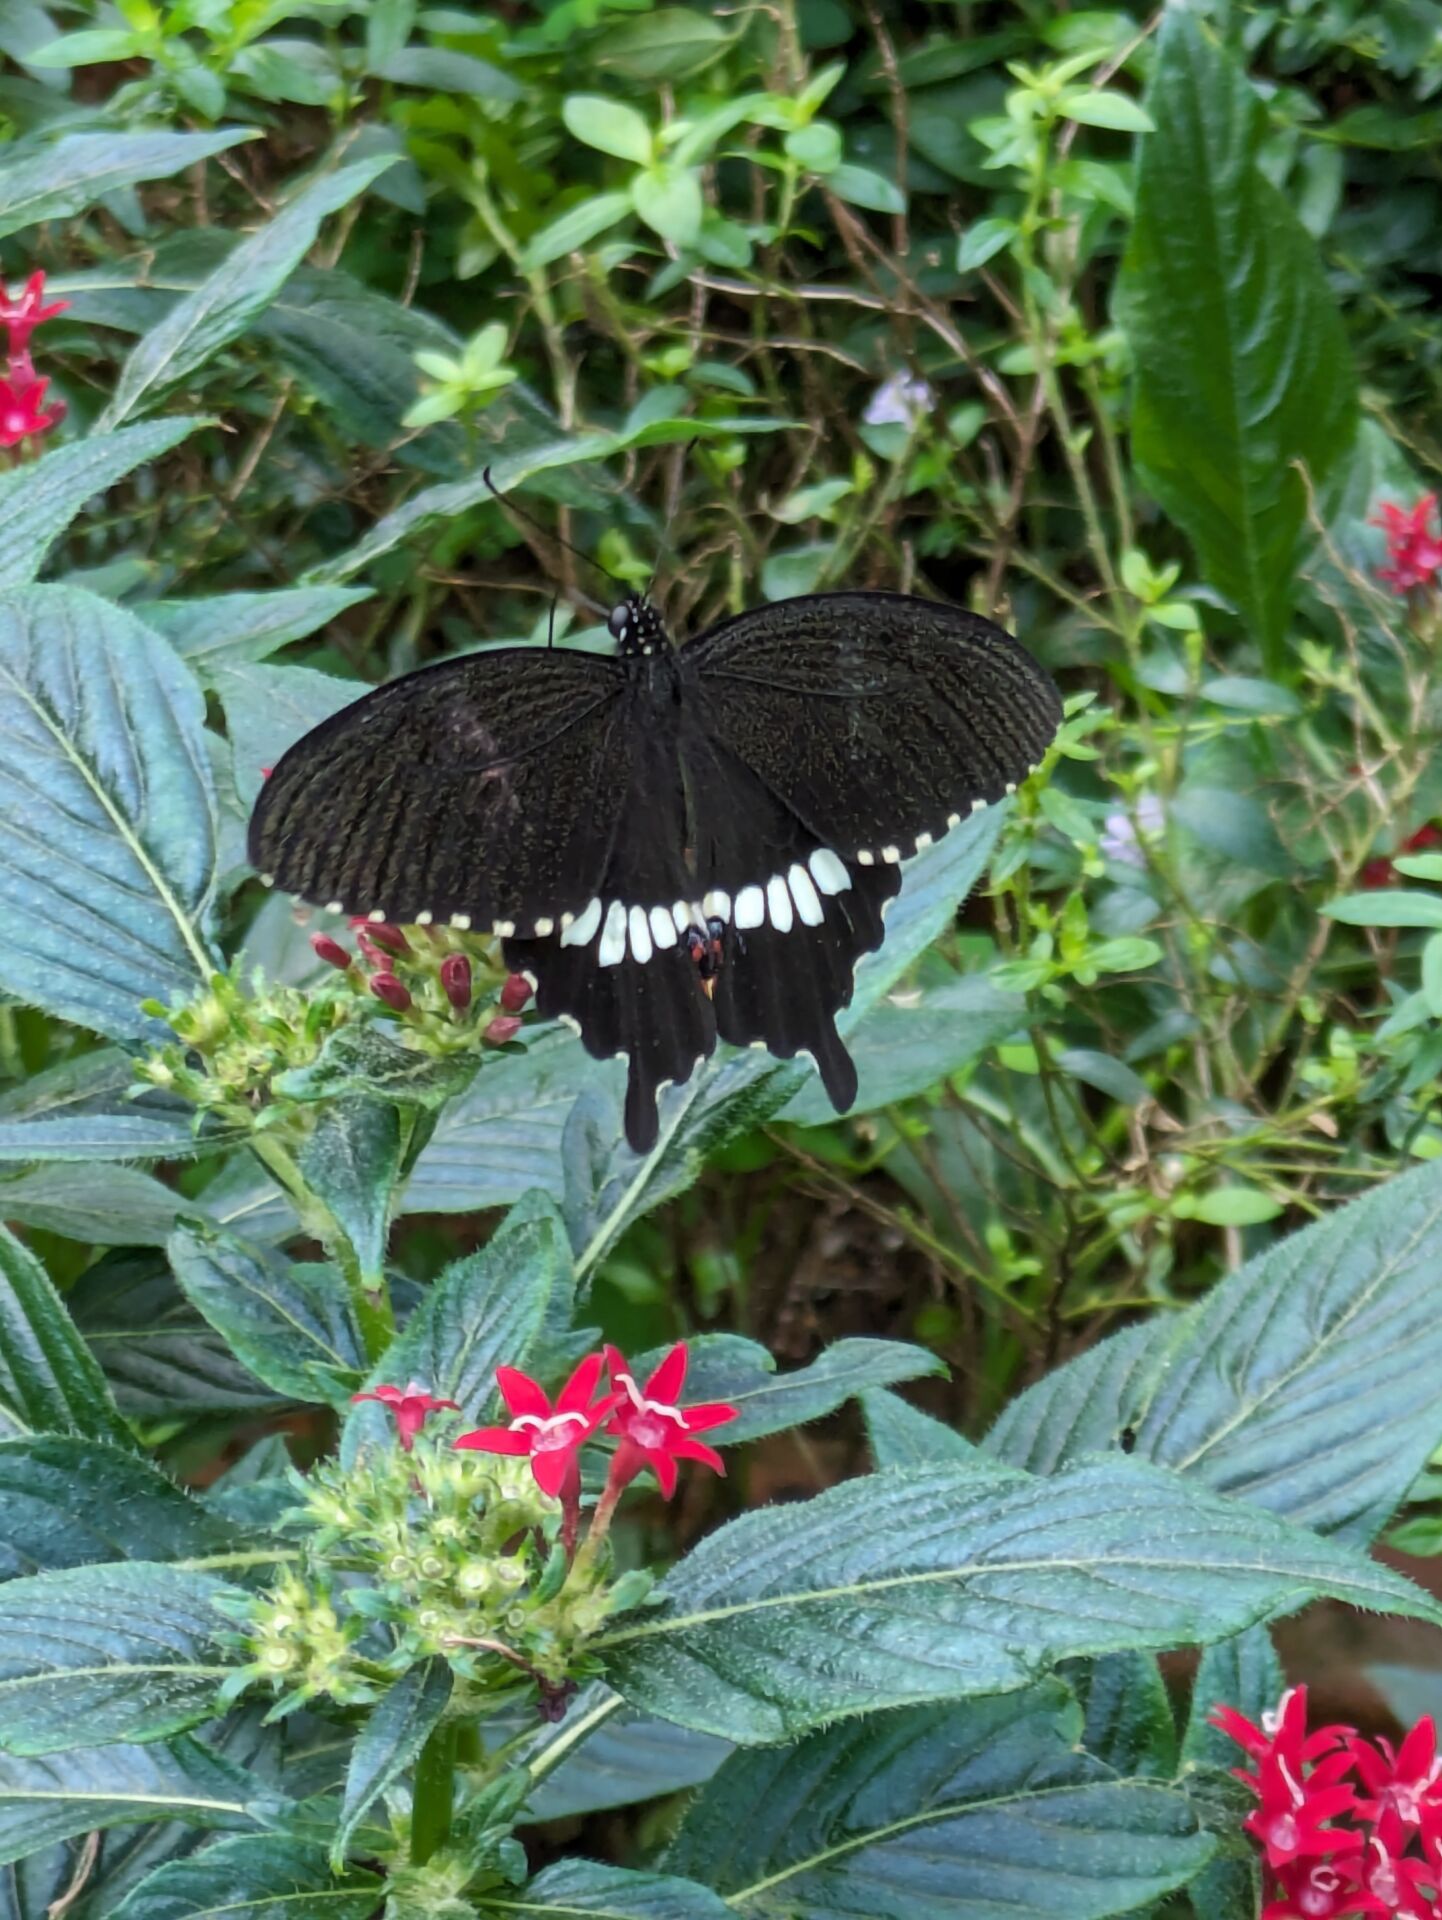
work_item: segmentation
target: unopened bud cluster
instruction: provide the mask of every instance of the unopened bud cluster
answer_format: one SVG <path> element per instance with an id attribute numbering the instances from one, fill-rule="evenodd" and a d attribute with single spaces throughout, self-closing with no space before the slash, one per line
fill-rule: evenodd
<path id="1" fill-rule="evenodd" d="M 298 1539 L 298 1558 L 272 1586 L 249 1602 L 237 1641 L 245 1662 L 230 1689 L 233 1694 L 260 1683 L 282 1696 L 279 1712 L 322 1695 L 343 1705 L 373 1702 L 412 1663 L 436 1654 L 448 1660 L 472 1706 L 494 1705 L 497 1696 L 535 1691 L 553 1701 L 598 1670 L 583 1645 L 610 1613 L 638 1602 L 650 1580 L 608 1582 L 601 1568 L 572 1562 L 559 1540 L 562 1504 L 538 1490 L 527 1461 L 456 1452 L 441 1421 L 417 1436 L 409 1453 L 392 1444 L 367 1448 L 352 1466 L 324 1463 L 296 1480 L 300 1502 L 281 1524 Z"/>
<path id="2" fill-rule="evenodd" d="M 443 927 L 404 927 L 357 916 L 350 923 L 357 950 L 354 954 L 327 933 L 313 934 L 311 944 L 318 957 L 347 976 L 356 988 L 371 995 L 425 1051 L 440 1054 L 473 1044 L 476 1037 L 498 1046 L 514 1038 L 522 1023 L 518 1016 L 531 997 L 530 983 L 521 975 L 498 976 L 484 946 Z"/>

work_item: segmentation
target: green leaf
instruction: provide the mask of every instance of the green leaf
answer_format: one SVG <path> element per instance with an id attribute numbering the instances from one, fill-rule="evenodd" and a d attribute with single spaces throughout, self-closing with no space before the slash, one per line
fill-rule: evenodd
<path id="1" fill-rule="evenodd" d="M 600 70 L 613 70 L 627 78 L 645 84 L 686 78 L 715 61 L 735 36 L 725 23 L 688 7 L 664 7 L 632 20 L 616 20 L 599 39 L 593 37 L 588 44 L 588 59 Z"/>
<path id="2" fill-rule="evenodd" d="M 1165 16 L 1149 106 L 1158 129 L 1141 147 L 1135 220 L 1118 288 L 1117 310 L 1136 362 L 1133 450 L 1150 492 L 1192 540 L 1207 580 L 1234 604 L 1262 648 L 1269 675 L 1277 673 L 1306 539 L 1306 495 L 1294 463 L 1303 462 L 1314 486 L 1323 493 L 1353 447 L 1357 418 L 1356 376 L 1339 312 L 1311 237 L 1257 163 L 1269 129 L 1266 110 L 1241 71 L 1193 12 L 1172 8 Z"/>
<path id="3" fill-rule="evenodd" d="M 344 1282 L 333 1267 L 297 1264 L 230 1233 L 183 1225 L 172 1237 L 168 1250 L 176 1277 L 192 1305 L 225 1338 L 239 1360 L 260 1380 L 286 1397 L 345 1406 L 366 1369 L 364 1344 Z"/>
<path id="4" fill-rule="evenodd" d="M 1375 1536 L 1442 1438 L 1434 1386 L 1442 1367 L 1442 1320 L 1435 1311 L 1435 1276 L 1442 1253 L 1442 1164 L 1434 1163 L 1402 1175 L 1266 1251 L 1216 1287 L 1187 1313 L 1118 1334 L 1048 1376 L 1009 1405 L 983 1443 L 989 1451 L 1032 1472 L 1048 1473 L 1100 1449 L 1114 1447 L 1122 1427 L 1133 1428 L 1136 1453 L 1324 1533 L 1360 1542 Z"/>
<path id="5" fill-rule="evenodd" d="M 649 125 L 638 112 L 616 101 L 599 96 L 570 95 L 562 103 L 562 119 L 568 131 L 583 144 L 615 157 L 631 161 L 639 166 L 647 166 L 652 158 L 653 138 Z"/>
<path id="6" fill-rule="evenodd" d="M 1326 917 L 1351 925 L 1403 928 L 1419 927 L 1437 929 L 1442 928 L 1442 896 L 1404 889 L 1380 889 L 1343 896 L 1324 905 L 1319 911 Z"/>
<path id="7" fill-rule="evenodd" d="M 297 1159 L 306 1185 L 331 1211 L 348 1237 L 360 1263 L 363 1284 L 373 1288 L 384 1284 L 383 1267 L 392 1198 L 399 1177 L 402 1147 L 400 1118 L 394 1105 L 368 1096 L 352 1096 L 325 1104 Z"/>
<path id="8" fill-rule="evenodd" d="M 1321 1594 L 1441 1622 L 1442 1608 L 1418 1589 L 1353 1551 L 1136 1460 L 1119 1457 L 1087 1464 L 1053 1478 L 1022 1481 L 979 1460 L 953 1466 L 891 1471 L 842 1485 L 802 1505 L 746 1514 L 710 1535 L 667 1576 L 657 1608 L 593 1640 L 610 1682 L 634 1706 L 723 1737 L 760 1744 L 791 1738 L 838 1717 L 1022 1687 L 1042 1668 L 1069 1657 L 1208 1642 Z"/>
<path id="9" fill-rule="evenodd" d="M 167 1862 L 138 1883 L 111 1914 L 109 1920 L 373 1920 L 384 1900 L 385 1886 L 370 1870 L 354 1867 L 332 1879 L 322 1847 L 289 1835 L 269 1834 L 224 1839 L 186 1857 Z"/>
<path id="10" fill-rule="evenodd" d="M 868 1389 L 860 1395 L 872 1457 L 877 1469 L 892 1467 L 920 1467 L 951 1461 L 965 1461 L 978 1452 L 974 1445 L 961 1434 L 892 1393 L 881 1389 Z"/>
<path id="11" fill-rule="evenodd" d="M 0 1417 L 11 1432 L 68 1434 L 132 1450 L 131 1435 L 115 1408 L 105 1379 L 39 1261 L 5 1228 L 0 1225 Z"/>
<path id="12" fill-rule="evenodd" d="M 1196 1875 L 1214 1849 L 1186 1795 L 1172 1785 L 1116 1777 L 1079 1747 L 1080 1714 L 1063 1687 L 1053 1680 L 1012 1695 L 828 1730 L 790 1749 L 736 1754 L 694 1800 L 664 1863 L 674 1870 L 699 1874 L 739 1906 L 750 1889 L 763 1885 L 775 1911 L 833 1920 L 856 1914 L 925 1916 L 927 1920 L 987 1920 L 1004 1913 L 1046 1915 L 1048 1920 L 1093 1920 L 1134 1911 Z"/>
<path id="13" fill-rule="evenodd" d="M 399 1781 L 416 1760 L 429 1735 L 438 1724 L 450 1699 L 453 1674 L 439 1657 L 409 1668 L 388 1690 L 366 1721 L 353 1747 L 347 1771 L 340 1820 L 330 1851 L 331 1868 L 340 1868 L 351 1840 L 373 1803 Z"/>
<path id="14" fill-rule="evenodd" d="M 534 272 L 573 251 L 584 247 L 616 224 L 631 211 L 631 194 L 625 190 L 590 196 L 560 215 L 534 235 L 523 252 L 520 263 L 524 271 Z"/>
<path id="15" fill-rule="evenodd" d="M 28 584 L 39 574 L 49 549 L 87 504 L 109 487 L 139 467 L 170 450 L 207 422 L 197 417 L 182 416 L 134 425 L 113 434 L 98 434 L 47 450 L 35 461 L 0 476 L 0 588 Z"/>
<path id="16" fill-rule="evenodd" d="M 1435 1019 L 1442 1019 L 1442 934 L 1433 934 L 1423 947 L 1421 975 L 1422 991 L 1429 1011 Z"/>
<path id="17" fill-rule="evenodd" d="M 248 810 L 254 803 L 264 779 L 263 769 L 275 765 L 283 753 L 306 733 L 370 690 L 366 685 L 300 666 L 276 666 L 239 660 L 213 661 L 204 676 L 223 706 L 231 749 L 234 786 L 241 804 Z"/>
<path id="18" fill-rule="evenodd" d="M 132 1039 L 165 1031 L 138 1010 L 142 998 L 189 997 L 214 964 L 200 931 L 215 861 L 216 804 L 204 739 L 201 693 L 167 646 L 125 611 L 76 589 L 46 585 L 12 591 L 0 607 L 0 728 L 7 745 L 0 767 L 0 990 L 115 1039 Z"/>
<path id="19" fill-rule="evenodd" d="M 324 219 L 360 195 L 397 157 L 384 153 L 352 163 L 307 185 L 268 225 L 232 249 L 220 266 L 193 292 L 178 302 L 138 343 L 124 365 L 100 425 L 112 429 L 165 390 L 183 380 L 231 342 L 272 299 L 314 243 Z"/>
<path id="20" fill-rule="evenodd" d="M 905 214 L 907 204 L 906 196 L 894 181 L 874 169 L 842 161 L 826 175 L 825 188 L 844 202 L 874 211 L 892 215 Z"/>
<path id="21" fill-rule="evenodd" d="M 1146 134 L 1156 132 L 1155 122 L 1139 102 L 1119 92 L 1103 89 L 1068 89 L 1063 92 L 1057 102 L 1057 110 L 1064 118 L 1092 127 Z"/>
<path id="22" fill-rule="evenodd" d="M 1173 1209 L 1178 1218 L 1194 1219 L 1215 1226 L 1245 1226 L 1261 1224 L 1278 1216 L 1283 1210 L 1282 1204 L 1270 1194 L 1246 1185 L 1234 1184 L 1215 1188 L 1202 1194 L 1177 1196 Z"/>
<path id="23" fill-rule="evenodd" d="M 957 271 L 963 273 L 977 269 L 1009 246 L 1016 237 L 1019 229 L 1016 222 L 1007 218 L 992 217 L 973 222 L 961 236 L 957 254 Z"/>
<path id="24" fill-rule="evenodd" d="M 177 1821 L 202 1828 L 250 1828 L 274 1809 L 276 1797 L 260 1787 L 253 1775 L 215 1755 L 193 1739 L 182 1737 L 142 1746 L 84 1744 L 69 1752 L 23 1759 L 0 1753 L 0 1864 L 9 1863 L 71 1836 L 142 1822 Z"/>
<path id="25" fill-rule="evenodd" d="M 498 1920 L 519 1910 L 543 1920 L 549 1913 L 561 1920 L 592 1914 L 600 1920 L 734 1920 L 735 1909 L 703 1883 L 665 1873 L 625 1869 L 583 1859 L 558 1860 L 526 1885 L 522 1894 L 496 1895 L 494 1904 L 483 1895 L 477 1910 L 484 1920 Z"/>
<path id="26" fill-rule="evenodd" d="M 273 1089 L 285 1098 L 303 1101 L 329 1101 L 351 1095 L 377 1095 L 401 1106 L 440 1107 L 468 1083 L 480 1064 L 475 1055 L 458 1054 L 436 1057 L 391 1039 L 378 1022 L 356 1022 L 334 1031 L 323 1044 L 315 1060 L 306 1066 L 293 1068 L 276 1077 Z"/>
<path id="27" fill-rule="evenodd" d="M 397 49 L 372 70 L 378 78 L 439 93 L 509 103 L 523 99 L 525 90 L 516 79 L 487 61 L 470 54 L 443 47 L 410 46 Z"/>
<path id="28" fill-rule="evenodd" d="M 699 178 L 692 170 L 673 163 L 662 163 L 637 174 L 632 184 L 632 200 L 638 216 L 664 239 L 683 249 L 694 246 L 700 230 L 705 208 Z"/>
<path id="29" fill-rule="evenodd" d="M 61 220 L 82 212 L 106 194 L 133 183 L 171 176 L 258 134 L 252 130 L 227 129 L 211 133 L 127 132 L 111 128 L 103 131 L 62 133 L 57 137 L 35 136 L 11 145 L 0 168 L 0 238 L 45 221 Z"/>
<path id="30" fill-rule="evenodd" d="M 718 1442 L 726 1446 L 784 1431 L 826 1416 L 863 1392 L 945 1372 L 944 1363 L 930 1351 L 898 1341 L 853 1337 L 836 1341 L 807 1366 L 777 1374 L 775 1360 L 765 1347 L 736 1335 L 701 1335 L 688 1342 L 687 1401 L 724 1402 L 735 1406 L 739 1418 L 717 1431 Z M 661 1361 L 667 1348 L 635 1356 L 634 1371 L 642 1380 Z"/>
<path id="31" fill-rule="evenodd" d="M 46 1570 L 114 1560 L 176 1560 L 223 1552 L 235 1544 L 230 1529 L 148 1462 L 103 1441 L 49 1433 L 0 1441 L 0 1582 Z"/>
<path id="32" fill-rule="evenodd" d="M 70 1057 L 16 1085 L 0 1096 L 0 1162 L 60 1160 L 186 1158 L 203 1150 L 203 1135 L 196 1130 L 194 1108 L 149 1089 L 134 1100 L 131 1092 L 139 1092 L 133 1059 L 119 1049 L 106 1047 Z"/>
<path id="33" fill-rule="evenodd" d="M 783 144 L 787 156 L 803 168 L 819 174 L 830 175 L 842 161 L 842 140 L 839 128 L 829 121 L 815 121 L 786 133 Z"/>
<path id="34" fill-rule="evenodd" d="M 131 1167 L 107 1166 L 100 1185 L 94 1167 L 61 1162 L 17 1172 L 0 1169 L 0 1218 L 45 1230 L 78 1242 L 111 1247 L 164 1245 L 182 1212 L 197 1213 L 197 1206 L 154 1177 Z"/>
<path id="35" fill-rule="evenodd" d="M 1287 1683 L 1266 1626 L 1258 1625 L 1204 1650 L 1195 1679 L 1182 1752 L 1184 1764 L 1227 1768 L 1239 1762 L 1239 1750 L 1226 1734 L 1209 1722 L 1215 1707 L 1228 1705 L 1260 1725 L 1263 1713 L 1275 1709 Z"/>
<path id="36" fill-rule="evenodd" d="M 1102 1762 L 1115 1773 L 1171 1780 L 1177 1771 L 1178 1751 L 1177 1729 L 1165 1681 L 1154 1655 L 1127 1651 L 1109 1654 L 1095 1661 L 1071 1663 L 1063 1670 L 1085 1712 L 1081 1743 L 1087 1753 Z"/>
<path id="37" fill-rule="evenodd" d="M 131 1740 L 148 1741 L 179 1732 L 211 1716 L 217 1687 L 228 1671 L 219 1661 L 213 1638 L 225 1623 L 215 1604 L 220 1595 L 236 1592 L 213 1576 L 160 1563 L 129 1561 L 41 1573 L 0 1586 L 0 1749 L 13 1754 L 35 1755 Z"/>
<path id="38" fill-rule="evenodd" d="M 146 624 L 162 635 L 202 678 L 209 678 L 212 668 L 261 661 L 277 650 L 324 627 L 349 608 L 371 597 L 368 588 L 303 587 L 263 593 L 236 593 L 185 600 L 150 602 L 142 610 Z M 125 430 L 132 433 L 153 432 L 155 424 Z"/>
<path id="39" fill-rule="evenodd" d="M 671 1795 L 708 1780 L 731 1750 L 729 1743 L 623 1709 L 606 1719 L 582 1741 L 553 1772 L 548 1772 L 527 1800 L 528 1818 L 549 1821 Z M 588 1697 L 584 1695 L 572 1705 L 567 1722 L 572 1725 L 584 1715 Z"/>

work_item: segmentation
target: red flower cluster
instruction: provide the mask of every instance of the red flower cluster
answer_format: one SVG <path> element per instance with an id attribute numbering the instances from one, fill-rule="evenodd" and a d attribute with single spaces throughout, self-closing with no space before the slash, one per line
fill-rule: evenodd
<path id="1" fill-rule="evenodd" d="M 411 1012 L 421 983 L 434 977 L 446 1002 L 458 1015 L 470 1008 L 473 992 L 471 963 L 463 953 L 447 953 L 436 968 L 433 956 L 417 951 L 399 926 L 354 915 L 350 922 L 360 954 L 360 961 L 330 935 L 318 932 L 311 936 L 311 946 L 321 960 L 343 972 L 359 965 L 369 991 L 396 1014 Z M 524 975 L 512 974 L 504 981 L 499 997 L 500 1012 L 482 1028 L 481 1038 L 497 1046 L 512 1040 L 523 1024 L 518 1016 L 531 997 L 532 988 Z"/>
<path id="2" fill-rule="evenodd" d="M 435 1397 L 413 1381 L 405 1390 L 382 1383 L 371 1391 L 358 1392 L 351 1397 L 354 1403 L 373 1401 L 387 1406 L 394 1415 L 400 1447 L 407 1452 L 412 1451 L 415 1438 L 432 1412 L 444 1410 L 459 1410 L 458 1403 L 451 1399 Z"/>
<path id="3" fill-rule="evenodd" d="M 36 375 L 28 346 L 34 329 L 66 309 L 70 303 L 61 300 L 44 305 L 44 272 L 33 273 L 19 297 L 12 297 L 0 279 L 0 325 L 7 331 L 8 365 L 0 381 L 0 447 L 11 448 L 30 436 L 42 436 L 64 416 L 64 402 L 56 402 L 48 412 L 43 409 L 48 378 Z"/>
<path id="4" fill-rule="evenodd" d="M 1307 1733 L 1307 1691 L 1304 1686 L 1289 1690 L 1259 1727 L 1228 1707 L 1216 1708 L 1212 1721 L 1248 1753 L 1252 1766 L 1236 1770 L 1260 1802 L 1243 1824 L 1263 1848 L 1268 1899 L 1260 1920 L 1344 1920 L 1350 1916 L 1386 1916 L 1386 1920 L 1442 1920 L 1442 1769 L 1432 1717 L 1421 1717 L 1396 1750 L 1388 1740 L 1369 1741 L 1348 1725 L 1332 1725 Z"/>
<path id="5" fill-rule="evenodd" d="M 1385 529 L 1389 564 L 1378 569 L 1378 575 L 1398 596 L 1404 596 L 1412 589 L 1429 585 L 1442 567 L 1442 541 L 1430 532 L 1430 522 L 1437 503 L 1437 495 L 1429 492 L 1421 497 L 1409 511 L 1389 502 L 1381 505 L 1380 514 L 1369 523 Z"/>
<path id="6" fill-rule="evenodd" d="M 1394 856 L 1380 856 L 1368 861 L 1361 870 L 1358 882 L 1363 889 L 1376 890 L 1390 886 L 1397 877 L 1393 863 L 1396 856 L 1422 852 L 1442 847 L 1442 830 L 1429 823 L 1403 841 Z"/>

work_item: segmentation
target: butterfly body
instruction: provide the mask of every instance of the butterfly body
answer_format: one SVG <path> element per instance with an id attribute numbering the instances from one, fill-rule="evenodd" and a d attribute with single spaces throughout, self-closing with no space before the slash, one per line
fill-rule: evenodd
<path id="1" fill-rule="evenodd" d="M 882 944 L 884 907 L 900 888 L 900 864 L 978 808 L 1000 799 L 1040 762 L 1061 715 L 1052 682 L 998 626 L 943 604 L 894 594 L 836 593 L 786 600 L 724 622 L 676 650 L 649 600 L 633 595 L 610 615 L 615 656 L 510 647 L 422 669 L 366 696 L 309 734 L 279 760 L 251 820 L 250 857 L 264 876 L 314 902 L 391 921 L 444 924 L 500 936 L 508 965 L 532 977 L 541 1014 L 567 1019 L 596 1057 L 627 1056 L 626 1136 L 639 1151 L 655 1142 L 660 1088 L 686 1080 L 720 1040 L 812 1056 L 839 1111 L 855 1101 L 856 1071 L 835 1029 L 860 956 Z"/>

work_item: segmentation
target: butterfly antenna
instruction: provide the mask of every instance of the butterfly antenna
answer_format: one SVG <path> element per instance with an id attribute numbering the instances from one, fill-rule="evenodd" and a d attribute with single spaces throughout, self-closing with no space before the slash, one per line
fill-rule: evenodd
<path id="1" fill-rule="evenodd" d="M 622 588 L 626 589 L 627 583 L 590 555 L 552 529 L 547 527 L 534 516 L 514 502 L 496 486 L 491 476 L 491 468 L 487 464 L 482 473 L 483 482 L 496 500 L 504 509 L 548 539 L 554 542 Z"/>
<path id="2" fill-rule="evenodd" d="M 676 562 L 677 556 L 669 538 L 674 519 L 679 506 L 679 500 L 671 506 L 658 543 L 658 558 L 647 582 L 646 599 L 653 599 L 655 584 L 663 559 Z M 686 460 L 700 440 L 699 434 L 686 443 L 682 451 L 682 463 Z"/>

